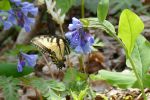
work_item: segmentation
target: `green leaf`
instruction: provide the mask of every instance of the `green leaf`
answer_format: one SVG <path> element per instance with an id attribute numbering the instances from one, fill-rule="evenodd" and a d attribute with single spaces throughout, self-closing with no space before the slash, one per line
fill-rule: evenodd
<path id="1" fill-rule="evenodd" d="M 11 8 L 11 6 L 9 0 L 0 0 L 0 10 L 10 10 Z"/>
<path id="2" fill-rule="evenodd" d="M 71 91 L 71 94 L 74 100 L 84 100 L 84 98 L 87 94 L 88 87 L 87 89 L 87 87 L 83 90 L 81 90 L 79 94 L 75 94 L 77 93 Z"/>
<path id="3" fill-rule="evenodd" d="M 73 81 L 77 79 L 78 75 L 77 74 L 77 70 L 74 69 L 74 68 L 71 68 L 67 69 L 67 70 L 64 77 L 63 81 L 66 83 L 72 82 Z"/>
<path id="4" fill-rule="evenodd" d="M 18 100 L 19 98 L 18 92 L 17 91 L 19 87 L 18 88 L 19 80 L 11 77 L 4 77 L 0 76 L 0 88 L 2 88 L 3 93 L 5 100 Z"/>
<path id="5" fill-rule="evenodd" d="M 54 81 L 56 80 L 51 80 L 50 82 L 49 80 L 49 85 L 53 90 L 60 91 L 65 91 L 65 86 L 62 82 Z"/>
<path id="6" fill-rule="evenodd" d="M 91 47 L 92 51 L 98 51 L 97 47 L 103 47 L 104 45 L 104 43 L 100 41 L 98 37 L 94 36 L 94 42 L 92 46 Z"/>
<path id="7" fill-rule="evenodd" d="M 87 78 L 87 75 L 83 73 L 78 72 L 75 68 L 71 68 L 67 69 L 67 70 L 64 77 L 63 81 L 65 84 L 67 90 L 70 91 L 71 90 L 72 91 L 76 91 L 74 92 L 80 93 L 80 91 L 85 89 L 87 85 L 87 80 L 86 82 Z"/>
<path id="8" fill-rule="evenodd" d="M 87 87 L 83 90 L 81 90 L 79 96 L 78 95 L 79 100 L 84 100 L 84 98 L 87 94 L 88 87 Z"/>
<path id="9" fill-rule="evenodd" d="M 97 16 L 100 22 L 103 22 L 105 20 L 108 13 L 109 5 L 109 0 L 100 0 L 100 2 L 98 4 L 97 12 Z"/>
<path id="10" fill-rule="evenodd" d="M 48 90 L 44 95 L 45 98 L 46 96 L 46 100 L 58 100 L 62 100 L 60 96 L 55 93 L 52 89 L 51 90 L 49 86 L 48 88 L 47 86 Z M 58 99 L 56 99 L 56 98 L 57 98 Z"/>
<path id="11" fill-rule="evenodd" d="M 28 81 L 30 81 L 30 83 L 29 84 L 34 87 L 41 91 L 42 94 L 45 94 L 47 91 L 47 87 L 49 86 L 46 80 L 45 80 L 41 78 L 36 78 Z"/>
<path id="12" fill-rule="evenodd" d="M 72 7 L 75 2 L 75 0 L 63 0 L 63 2 L 62 4 L 62 0 L 56 0 L 56 6 L 61 9 L 62 13 L 61 11 L 62 14 L 66 14 L 71 7 Z"/>
<path id="13" fill-rule="evenodd" d="M 57 97 L 57 100 L 62 100 L 60 96 L 61 92 L 63 92 L 67 89 L 65 89 L 65 85 L 62 83 L 55 80 L 45 80 L 41 78 L 36 78 L 35 80 L 31 80 L 30 84 L 34 87 L 41 91 L 42 95 L 47 98 L 45 99 L 48 100 L 55 100 Z"/>
<path id="14" fill-rule="evenodd" d="M 78 72 L 77 70 L 73 68 L 71 68 L 67 69 L 67 70 L 64 77 L 63 81 L 66 83 L 73 82 L 71 81 L 76 81 L 85 80 L 87 77 L 87 75 L 83 73 Z"/>
<path id="15" fill-rule="evenodd" d="M 150 87 L 150 82 L 149 77 L 150 79 L 150 74 L 148 74 L 148 71 L 150 67 L 150 56 L 149 58 L 150 54 L 150 43 L 144 38 L 145 37 L 141 35 L 138 37 L 133 50 L 131 55 L 134 62 L 136 66 L 136 69 L 138 73 L 140 76 L 140 77 L 143 81 L 145 87 Z M 131 67 L 131 63 L 130 65 L 129 61 L 127 61 L 127 65 L 130 67 Z"/>
<path id="16" fill-rule="evenodd" d="M 142 81 L 143 81 L 144 86 L 145 88 L 150 87 L 150 79 L 149 81 L 150 77 L 150 74 L 146 73 L 148 74 L 145 73 Z"/>
<path id="17" fill-rule="evenodd" d="M 78 100 L 78 97 L 76 93 L 71 91 L 71 96 L 72 96 L 74 100 Z"/>
<path id="18" fill-rule="evenodd" d="M 136 82 L 136 77 L 131 73 L 126 73 L 116 72 L 112 72 L 104 70 L 100 70 L 98 74 L 96 75 L 89 76 L 92 78 L 90 79 L 96 80 L 100 79 L 101 80 L 105 80 L 109 83 L 114 86 L 119 86 L 121 88 L 128 88 L 134 86 L 134 85 Z"/>
<path id="19" fill-rule="evenodd" d="M 2 62 L 4 63 L 0 63 L 0 75 L 11 76 L 15 77 L 19 77 L 30 74 L 32 71 L 33 73 L 33 68 L 28 66 L 26 66 L 24 67 L 22 72 L 18 72 L 17 69 L 17 64 L 15 63 L 6 63 Z"/>
<path id="20" fill-rule="evenodd" d="M 112 36 L 112 34 L 116 34 L 114 26 L 108 21 L 106 20 L 103 21 L 103 23 L 100 23 L 98 19 L 99 18 L 82 18 L 84 19 L 80 19 L 80 20 L 83 24 L 84 27 L 97 28 L 101 29 L 105 31 L 110 35 Z"/>
<path id="21" fill-rule="evenodd" d="M 127 9 L 125 9 L 121 14 L 119 23 L 118 36 L 123 42 L 125 45 L 128 51 L 128 53 L 130 56 L 133 49 L 135 42 L 140 33 L 143 31 L 144 27 L 144 25 L 140 18 L 134 13 L 131 11 Z"/>

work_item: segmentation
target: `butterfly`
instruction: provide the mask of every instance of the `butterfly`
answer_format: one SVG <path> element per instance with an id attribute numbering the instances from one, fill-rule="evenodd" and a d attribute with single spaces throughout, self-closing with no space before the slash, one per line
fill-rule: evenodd
<path id="1" fill-rule="evenodd" d="M 32 39 L 31 42 L 33 44 L 37 47 L 39 48 L 42 53 L 48 53 L 51 58 L 52 62 L 60 69 L 62 69 L 62 67 L 65 67 L 64 60 L 65 62 L 65 58 L 64 56 L 65 54 L 69 54 L 70 53 L 70 49 L 68 43 L 68 41 L 62 37 L 58 36 L 52 36 L 44 35 L 40 35 L 42 36 L 38 36 Z"/>

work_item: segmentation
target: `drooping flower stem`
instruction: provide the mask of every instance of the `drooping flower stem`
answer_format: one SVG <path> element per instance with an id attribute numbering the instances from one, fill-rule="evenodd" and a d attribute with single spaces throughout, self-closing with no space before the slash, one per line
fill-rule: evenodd
<path id="1" fill-rule="evenodd" d="M 84 18 L 85 11 L 84 9 L 85 3 L 84 5 L 84 0 L 81 0 L 81 17 Z"/>
<path id="2" fill-rule="evenodd" d="M 59 25 L 61 32 L 62 37 L 64 37 L 64 33 L 63 29 L 62 24 L 59 24 Z"/>
<path id="3" fill-rule="evenodd" d="M 84 61 L 84 55 L 82 54 L 78 57 L 80 70 L 81 72 L 83 69 L 84 73 L 86 73 Z"/>
<path id="4" fill-rule="evenodd" d="M 106 27 L 104 27 L 108 29 L 106 30 L 109 30 L 109 32 L 115 40 L 117 40 L 119 43 L 123 48 L 125 50 L 126 56 L 129 60 L 131 64 L 133 70 L 136 77 L 141 90 L 142 94 L 144 98 L 144 100 L 147 100 L 146 93 L 145 95 L 143 83 L 136 69 L 135 63 L 134 62 L 132 58 L 128 53 L 128 51 L 126 47 L 123 43 L 118 37 L 117 35 L 110 30 Z"/>

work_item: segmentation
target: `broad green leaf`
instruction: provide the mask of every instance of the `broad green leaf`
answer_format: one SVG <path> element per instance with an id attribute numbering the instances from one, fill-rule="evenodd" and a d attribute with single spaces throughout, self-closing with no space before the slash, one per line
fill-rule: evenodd
<path id="1" fill-rule="evenodd" d="M 4 63 L 0 63 L 0 75 L 8 76 L 19 77 L 30 74 L 32 71 L 33 73 L 33 68 L 31 67 L 27 67 L 26 65 L 23 69 L 23 72 L 18 72 L 17 69 L 17 64 L 15 63 L 6 63 L 2 62 Z"/>
<path id="2" fill-rule="evenodd" d="M 97 12 L 97 16 L 100 22 L 103 22 L 105 20 L 108 13 L 109 5 L 109 0 L 100 0 L 100 2 L 98 4 Z"/>
<path id="3" fill-rule="evenodd" d="M 99 22 L 98 18 L 84 18 L 79 20 L 83 23 L 84 28 L 85 27 L 98 28 L 103 30 L 107 32 L 109 35 L 116 34 L 114 26 L 108 21 L 106 20 L 103 21 L 103 23 L 99 23 Z"/>
<path id="4" fill-rule="evenodd" d="M 150 74 L 146 73 L 144 74 L 143 83 L 145 88 L 150 87 L 150 79 L 149 81 L 150 77 Z"/>
<path id="5" fill-rule="evenodd" d="M 0 10 L 10 10 L 11 8 L 9 0 L 0 0 Z"/>
<path id="6" fill-rule="evenodd" d="M 64 1 L 60 0 L 56 0 L 56 6 L 61 9 L 62 13 L 63 14 L 67 13 L 70 8 L 72 7 L 75 2 L 75 0 L 62 0 Z"/>
<path id="7" fill-rule="evenodd" d="M 100 70 L 98 74 L 96 75 L 92 75 L 91 78 L 95 80 L 96 78 L 96 80 L 100 79 L 101 80 L 105 80 L 109 83 L 114 86 L 119 86 L 121 88 L 128 88 L 134 86 L 134 85 L 136 82 L 136 77 L 131 73 L 126 73 L 116 72 L 112 72 L 104 70 Z"/>
<path id="8" fill-rule="evenodd" d="M 140 33 L 143 31 L 144 27 L 144 25 L 140 18 L 134 13 L 131 11 L 127 9 L 125 9 L 121 14 L 119 23 L 118 36 L 123 42 L 125 45 L 128 51 L 128 53 L 130 56 L 133 49 L 135 42 Z"/>
<path id="9" fill-rule="evenodd" d="M 145 36 L 140 35 L 137 39 L 133 50 L 131 55 L 134 62 L 136 66 L 136 71 L 137 69 L 138 73 L 143 81 L 146 88 L 147 86 L 150 87 L 150 82 L 149 77 L 150 79 L 150 74 L 148 74 L 148 70 L 150 69 L 150 56 L 149 58 L 150 54 L 150 43 L 143 37 Z M 130 67 L 131 67 L 130 63 L 128 62 L 130 61 L 127 61 L 127 65 Z"/>

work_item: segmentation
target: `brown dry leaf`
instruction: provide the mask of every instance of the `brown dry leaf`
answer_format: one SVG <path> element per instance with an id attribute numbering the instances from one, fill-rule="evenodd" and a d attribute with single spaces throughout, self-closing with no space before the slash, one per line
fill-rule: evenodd
<path id="1" fill-rule="evenodd" d="M 86 69 L 85 67 L 86 72 L 90 74 L 93 73 L 98 72 L 98 70 L 103 69 L 107 69 L 105 66 L 104 61 L 104 57 L 102 53 L 97 51 L 93 52 L 89 55 L 89 56 L 87 60 L 85 66 L 86 64 Z"/>

